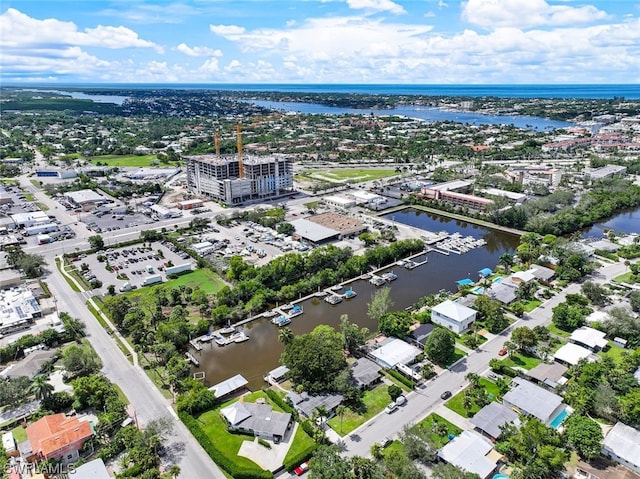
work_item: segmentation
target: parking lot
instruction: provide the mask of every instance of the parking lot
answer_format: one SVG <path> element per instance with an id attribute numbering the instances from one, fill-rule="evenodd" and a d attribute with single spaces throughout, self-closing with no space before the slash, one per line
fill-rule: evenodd
<path id="1" fill-rule="evenodd" d="M 110 210 L 105 212 L 99 211 L 92 213 L 80 214 L 81 221 L 86 224 L 88 229 L 97 233 L 104 233 L 141 225 L 155 223 L 151 218 L 140 213 L 134 214 L 125 214 L 124 211 L 120 212 L 115 212 L 118 210 Z"/>
<path id="2" fill-rule="evenodd" d="M 146 277 L 157 274 L 161 275 L 163 282 L 167 280 L 165 270 L 167 266 L 175 266 L 194 262 L 186 253 L 173 251 L 174 246 L 170 243 L 153 242 L 150 248 L 141 244 L 127 247 L 107 250 L 87 256 L 81 255 L 75 262 L 79 270 L 82 263 L 89 264 L 89 269 L 82 274 L 87 281 L 96 279 L 102 282 L 103 286 L 95 291 L 106 292 L 109 285 L 115 285 L 117 292 L 126 282 L 136 287 L 141 287 Z M 106 256 L 106 261 L 100 262 L 97 256 Z M 106 269 L 107 264 L 111 266 L 113 272 Z M 120 274 L 121 279 L 117 279 Z"/>

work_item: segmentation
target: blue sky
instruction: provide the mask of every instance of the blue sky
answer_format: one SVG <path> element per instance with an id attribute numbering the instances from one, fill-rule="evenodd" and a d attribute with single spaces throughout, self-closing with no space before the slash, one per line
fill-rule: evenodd
<path id="1" fill-rule="evenodd" d="M 352 83 L 464 84 L 561 83 L 640 83 L 640 0 L 230 0 L 133 0 L 121 1 L 85 0 L 3 0 L 0 6 L 0 80 L 4 83 L 44 82 L 49 83 Z"/>

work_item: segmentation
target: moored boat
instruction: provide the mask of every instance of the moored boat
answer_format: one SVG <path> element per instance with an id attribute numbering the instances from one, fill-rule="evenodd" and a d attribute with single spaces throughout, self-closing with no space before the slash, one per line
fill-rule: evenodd
<path id="1" fill-rule="evenodd" d="M 330 295 L 324 298 L 324 300 L 328 303 L 334 305 L 339 303 L 342 302 L 342 297 L 341 297 L 337 295 Z"/>
<path id="2" fill-rule="evenodd" d="M 344 295 L 345 299 L 350 299 L 358 295 L 357 294 L 357 293 L 351 289 L 349 288 L 350 289 L 346 290 Z"/>

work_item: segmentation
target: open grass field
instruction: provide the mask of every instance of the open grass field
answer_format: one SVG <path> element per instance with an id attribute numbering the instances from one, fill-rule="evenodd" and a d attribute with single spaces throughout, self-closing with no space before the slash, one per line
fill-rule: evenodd
<path id="1" fill-rule="evenodd" d="M 349 433 L 382 411 L 391 400 L 387 391 L 388 387 L 382 383 L 373 389 L 365 392 L 362 399 L 366 409 L 361 415 L 348 409 L 343 415 L 342 419 L 337 415 L 330 419 L 328 423 L 332 429 L 342 436 Z"/>
<path id="2" fill-rule="evenodd" d="M 532 311 L 542 304 L 542 301 L 536 299 L 534 300 L 530 300 L 525 303 L 524 304 L 524 311 L 528 313 Z"/>
<path id="3" fill-rule="evenodd" d="M 346 168 L 344 169 L 316 170 L 309 170 L 304 176 L 313 178 L 322 179 L 329 182 L 343 182 L 347 180 L 350 180 L 357 183 L 360 182 L 371 181 L 389 177 L 397 174 L 395 169 L 370 169 Z"/>
<path id="4" fill-rule="evenodd" d="M 630 351 L 621 347 L 614 345 L 612 341 L 609 341 L 609 348 L 606 352 L 600 351 L 596 355 L 603 357 L 607 356 L 614 360 L 616 364 L 620 364 L 623 355 L 626 351 L 627 353 Z"/>
<path id="5" fill-rule="evenodd" d="M 103 165 L 114 167 L 136 167 L 161 166 L 156 155 L 152 154 L 150 155 L 106 155 L 91 157 L 87 160 L 94 164 L 99 162 Z M 166 168 L 172 166 L 172 164 L 165 164 Z"/>
<path id="6" fill-rule="evenodd" d="M 555 324 L 551 323 L 545 327 L 549 330 L 549 332 L 555 335 L 563 338 L 567 338 L 571 336 L 571 333 L 563 330 L 557 327 Z"/>
<path id="7" fill-rule="evenodd" d="M 474 403 L 473 404 L 468 414 L 463 406 L 464 390 L 463 390 L 448 401 L 445 406 L 465 418 L 469 418 L 476 414 L 481 408 Z M 480 383 L 490 397 L 491 401 L 495 401 L 499 394 L 499 390 L 496 384 L 484 378 L 480 378 Z"/>
<path id="8" fill-rule="evenodd" d="M 225 286 L 224 281 L 215 273 L 208 269 L 199 269 L 190 273 L 182 275 L 175 279 L 170 280 L 163 283 L 147 287 L 142 287 L 130 292 L 126 293 L 131 299 L 142 298 L 146 296 L 151 292 L 159 287 L 172 288 L 176 288 L 184 285 L 193 288 L 199 287 L 207 294 L 214 294 Z"/>

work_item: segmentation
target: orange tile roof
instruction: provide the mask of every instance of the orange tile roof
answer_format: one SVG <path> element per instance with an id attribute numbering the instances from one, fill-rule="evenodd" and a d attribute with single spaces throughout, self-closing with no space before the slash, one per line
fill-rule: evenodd
<path id="1" fill-rule="evenodd" d="M 26 431 L 33 451 L 40 453 L 43 457 L 47 458 L 57 451 L 74 444 L 78 442 L 83 442 L 93 435 L 92 425 L 87 421 L 81 421 L 76 417 L 66 417 L 64 413 L 60 413 L 44 417 L 27 427 Z"/>

